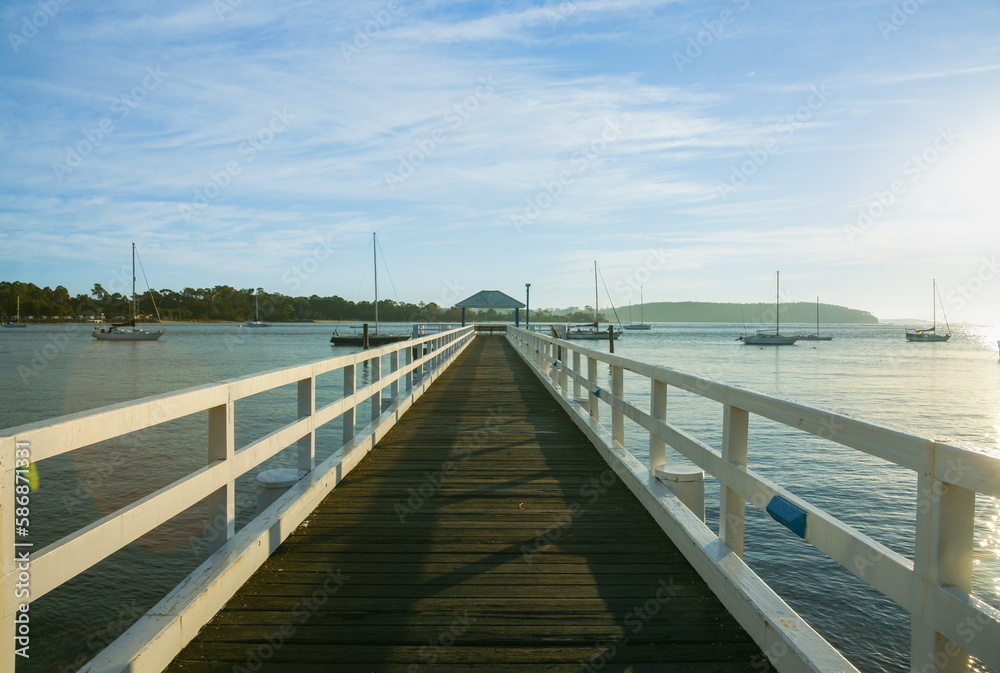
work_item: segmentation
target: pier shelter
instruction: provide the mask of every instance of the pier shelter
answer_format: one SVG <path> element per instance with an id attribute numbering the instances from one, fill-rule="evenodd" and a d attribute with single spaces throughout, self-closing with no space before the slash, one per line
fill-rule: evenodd
<path id="1" fill-rule="evenodd" d="M 462 319 L 461 323 L 463 327 L 466 325 L 466 308 L 489 309 L 515 309 L 515 326 L 519 327 L 519 314 L 520 308 L 525 308 L 525 304 L 504 293 L 497 290 L 483 290 L 453 305 L 462 309 Z"/>

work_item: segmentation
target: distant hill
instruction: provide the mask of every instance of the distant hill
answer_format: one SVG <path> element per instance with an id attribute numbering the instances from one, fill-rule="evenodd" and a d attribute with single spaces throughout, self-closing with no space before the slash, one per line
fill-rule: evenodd
<path id="1" fill-rule="evenodd" d="M 772 324 L 775 319 L 775 308 L 773 304 L 757 303 L 752 304 L 696 302 L 656 302 L 645 304 L 642 311 L 645 322 L 716 322 L 753 324 L 762 323 Z M 880 321 L 871 312 L 828 304 L 820 304 L 820 324 L 842 323 L 853 324 L 876 324 Z M 816 304 L 808 302 L 781 304 L 780 321 L 790 323 L 814 323 L 816 319 Z M 624 322 L 629 321 L 629 306 L 618 307 L 618 316 Z M 635 304 L 632 308 L 632 320 L 638 322 L 640 318 L 640 307 Z M 610 309 L 604 307 L 602 313 L 611 314 Z"/>

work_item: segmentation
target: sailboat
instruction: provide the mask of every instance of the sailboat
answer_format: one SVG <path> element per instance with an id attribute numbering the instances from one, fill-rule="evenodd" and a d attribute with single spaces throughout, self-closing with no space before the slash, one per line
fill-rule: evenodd
<path id="1" fill-rule="evenodd" d="M 124 341 L 151 341 L 159 339 L 163 334 L 163 330 L 152 332 L 141 330 L 136 327 L 136 320 L 135 265 L 136 252 L 134 243 L 132 243 L 132 319 L 127 323 L 113 324 L 107 329 L 99 329 L 96 325 L 91 335 L 96 339 L 101 340 Z"/>
<path id="2" fill-rule="evenodd" d="M 577 326 L 569 326 L 566 330 L 565 339 L 587 340 L 600 340 L 609 338 L 607 331 L 601 331 L 599 326 L 598 287 L 598 278 L 597 263 L 595 260 L 594 265 L 595 291 L 595 318 L 594 323 Z M 623 333 L 623 329 L 619 329 L 612 331 L 612 337 L 617 340 Z"/>
<path id="3" fill-rule="evenodd" d="M 833 337 L 828 335 L 820 335 L 819 324 L 819 297 L 817 297 L 816 304 L 816 332 L 813 334 L 796 336 L 800 340 L 821 341 L 832 341 Z"/>
<path id="4" fill-rule="evenodd" d="M 629 308 L 630 314 L 630 320 L 629 324 L 623 325 L 624 329 L 631 330 L 650 330 L 652 325 L 643 323 L 643 311 L 642 286 L 640 286 L 640 323 L 635 323 L 631 322 L 631 303 Z"/>
<path id="5" fill-rule="evenodd" d="M 936 278 L 933 282 L 932 296 L 933 316 L 932 328 L 912 329 L 905 329 L 905 337 L 907 341 L 918 342 L 940 342 L 947 341 L 950 337 L 950 326 L 948 326 L 946 315 L 945 320 L 947 333 L 939 335 L 936 331 L 936 311 L 937 303 L 940 299 L 936 290 Z M 942 312 L 944 316 L 943 304 L 942 306 Z"/>
<path id="6" fill-rule="evenodd" d="M 741 335 L 736 339 L 743 342 L 746 345 L 793 345 L 798 338 L 794 336 L 785 336 L 780 334 L 780 272 L 776 272 L 776 322 L 775 329 L 773 333 L 763 330 L 758 330 L 755 335 Z"/>
<path id="7" fill-rule="evenodd" d="M 19 298 L 19 294 L 17 297 L 17 301 L 16 318 L 14 322 L 10 321 L 3 323 L 3 327 L 8 328 L 26 328 L 27 324 L 21 322 L 20 317 Z"/>
<path id="8" fill-rule="evenodd" d="M 261 322 L 259 319 L 259 310 L 258 295 L 255 290 L 255 319 L 242 324 L 241 327 L 256 328 L 270 327 L 270 324 Z"/>
<path id="9" fill-rule="evenodd" d="M 407 334 L 379 334 L 378 302 L 377 261 L 377 246 L 376 233 L 373 231 L 373 253 L 375 276 L 374 286 L 375 302 L 375 331 L 367 335 L 368 347 L 374 347 L 405 340 L 411 337 Z M 335 346 L 350 346 L 365 347 L 365 335 L 340 336 L 335 329 L 329 342 Z"/>

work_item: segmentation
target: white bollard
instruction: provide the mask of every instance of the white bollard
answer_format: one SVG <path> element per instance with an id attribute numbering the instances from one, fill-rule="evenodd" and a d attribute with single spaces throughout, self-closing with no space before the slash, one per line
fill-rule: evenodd
<path id="1" fill-rule="evenodd" d="M 696 466 L 676 463 L 657 466 L 654 470 L 655 477 L 668 487 L 675 496 L 698 516 L 701 521 L 705 522 L 705 504 L 704 471 Z"/>
<path id="2" fill-rule="evenodd" d="M 257 511 L 258 515 L 272 504 L 293 486 L 305 475 L 307 471 L 290 468 L 280 468 L 265 471 L 257 475 L 258 488 L 257 499 Z"/>

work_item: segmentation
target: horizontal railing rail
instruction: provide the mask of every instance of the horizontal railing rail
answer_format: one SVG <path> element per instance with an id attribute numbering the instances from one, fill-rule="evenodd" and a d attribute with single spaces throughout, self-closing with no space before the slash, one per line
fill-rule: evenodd
<path id="1" fill-rule="evenodd" d="M 624 419 L 631 419 L 649 434 L 648 485 L 655 483 L 656 470 L 665 464 L 667 445 L 720 482 L 718 541 L 742 560 L 744 545 L 745 502 L 750 501 L 835 561 L 908 611 L 912 617 L 910 665 L 912 671 L 953 672 L 969 670 L 969 653 L 994 671 L 1000 671 L 1000 611 L 972 595 L 973 554 L 976 493 L 1000 498 L 1000 453 L 985 448 L 960 446 L 924 438 L 829 411 L 814 408 L 574 344 L 527 330 L 510 328 L 507 337 L 567 409 L 581 417 L 582 427 L 592 429 L 592 438 L 623 454 L 625 445 Z M 747 467 L 750 416 L 758 416 L 908 468 L 917 474 L 916 543 L 912 561 Z M 719 451 L 667 421 L 667 393 L 669 385 L 722 404 L 722 447 Z M 650 380 L 650 409 L 642 409 L 625 399 L 623 377 L 626 371 Z M 611 390 L 599 385 L 598 362 L 611 368 Z M 601 425 L 601 403 L 610 408 L 611 430 Z M 705 525 L 687 518 L 689 529 Z"/>
<path id="2" fill-rule="evenodd" d="M 0 431 L 0 536 L 3 590 L 0 670 L 13 671 L 20 618 L 33 602 L 207 497 L 209 505 L 209 521 L 220 529 L 210 542 L 210 553 L 220 553 L 235 534 L 235 480 L 297 442 L 297 462 L 305 482 L 331 484 L 329 479 L 312 471 L 337 470 L 333 484 L 347 473 L 340 466 L 346 447 L 371 446 L 393 408 L 411 402 L 469 344 L 475 333 L 471 326 L 356 353 L 95 409 Z M 203 467 L 32 553 L 24 558 L 31 545 L 14 536 L 18 502 L 27 491 L 27 466 L 98 443 L 204 411 L 208 412 L 208 463 Z M 297 383 L 297 419 L 237 449 L 235 445 L 235 401 Z M 316 430 L 338 418 L 343 420 L 343 446 L 321 466 L 316 466 Z M 343 397 L 316 408 L 316 378 L 339 371 L 343 374 Z M 371 382 L 358 390 L 356 366 L 368 362 Z M 359 413 L 362 404 L 371 404 L 370 417 L 365 420 Z M 380 365 L 387 356 L 390 370 L 383 375 Z"/>

